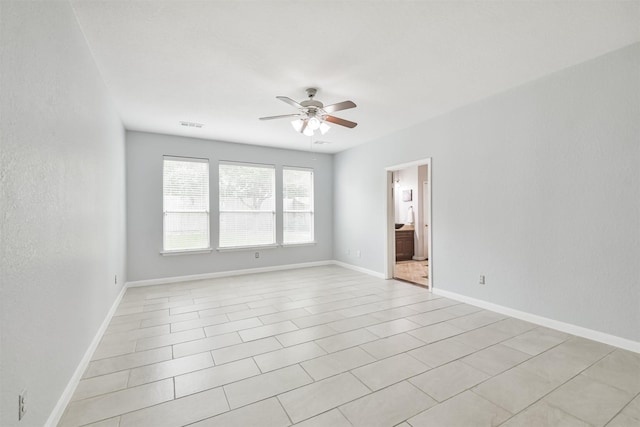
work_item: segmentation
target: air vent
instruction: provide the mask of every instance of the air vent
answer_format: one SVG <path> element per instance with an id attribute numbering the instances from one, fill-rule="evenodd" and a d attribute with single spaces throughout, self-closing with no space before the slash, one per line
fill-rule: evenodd
<path id="1" fill-rule="evenodd" d="M 204 125 L 200 123 L 191 122 L 185 121 L 180 121 L 180 125 L 182 126 L 189 127 L 198 128 L 202 128 Z"/>

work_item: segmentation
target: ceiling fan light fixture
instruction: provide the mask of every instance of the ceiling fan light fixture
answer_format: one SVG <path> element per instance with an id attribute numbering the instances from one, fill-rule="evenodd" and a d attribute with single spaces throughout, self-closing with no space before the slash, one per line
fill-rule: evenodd
<path id="1" fill-rule="evenodd" d="M 296 132 L 301 132 L 303 124 L 303 120 L 301 119 L 295 119 L 297 120 L 293 120 L 291 123 Z"/>
<path id="2" fill-rule="evenodd" d="M 321 122 L 314 116 L 312 116 L 312 117 L 308 119 L 308 127 L 313 131 L 317 130 L 320 128 Z"/>
<path id="3" fill-rule="evenodd" d="M 322 135 L 326 134 L 326 132 L 327 132 L 331 129 L 329 125 L 327 125 L 324 121 L 320 123 L 319 128 L 320 131 Z"/>
<path id="4" fill-rule="evenodd" d="M 303 133 L 304 135 L 309 136 L 313 136 L 315 131 L 308 126 L 304 129 Z"/>

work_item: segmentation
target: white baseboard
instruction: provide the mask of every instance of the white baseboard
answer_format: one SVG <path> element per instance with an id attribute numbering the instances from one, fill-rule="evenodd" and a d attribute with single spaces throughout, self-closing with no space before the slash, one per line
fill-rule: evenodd
<path id="1" fill-rule="evenodd" d="M 499 313 L 503 314 L 529 322 L 554 329 L 571 334 L 638 353 L 640 353 L 640 342 L 635 341 L 579 326 L 536 315 L 507 307 L 441 289 L 434 287 L 433 293 Z"/>
<path id="2" fill-rule="evenodd" d="M 209 279 L 242 275 L 277 271 L 311 267 L 329 265 L 335 263 L 331 259 L 325 261 L 321 261 L 283 265 L 255 268 L 208 273 L 183 276 L 178 276 L 143 280 L 127 282 L 127 287 L 136 287 L 175 283 L 189 281 Z"/>
<path id="3" fill-rule="evenodd" d="M 86 369 L 106 330 L 111 320 L 127 289 L 126 283 L 122 288 L 119 294 L 114 301 L 110 309 L 80 362 L 53 410 L 45 423 L 45 427 L 53 427 L 57 426 L 79 383 L 83 374 Z"/>
<path id="4" fill-rule="evenodd" d="M 339 261 L 335 260 L 331 263 L 348 269 L 349 269 L 367 274 L 378 278 L 385 279 L 384 274 L 372 270 L 366 269 L 361 267 L 346 263 Z"/>

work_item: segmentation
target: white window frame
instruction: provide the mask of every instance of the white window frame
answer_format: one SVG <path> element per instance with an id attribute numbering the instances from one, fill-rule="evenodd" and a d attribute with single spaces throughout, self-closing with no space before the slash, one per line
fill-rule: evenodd
<path id="1" fill-rule="evenodd" d="M 277 220 L 275 207 L 277 202 L 276 167 L 272 164 L 253 163 L 247 162 L 225 161 L 220 161 L 218 167 L 218 176 L 219 198 L 218 203 L 219 215 L 218 251 L 230 251 L 243 250 L 255 248 L 274 248 L 279 246 L 277 242 Z M 273 171 L 273 185 L 272 189 L 273 195 L 274 205 L 273 209 L 265 210 L 224 209 L 221 207 L 222 195 L 220 189 L 220 185 L 222 181 L 220 178 L 221 174 L 220 170 L 223 165 L 230 165 L 269 169 Z M 270 213 L 272 217 L 273 231 L 272 238 L 270 243 L 250 243 L 246 245 L 227 245 L 223 246 L 221 243 L 222 235 L 222 218 L 224 213 Z"/>
<path id="2" fill-rule="evenodd" d="M 315 238 L 315 176 L 314 169 L 310 168 L 288 166 L 284 166 L 282 170 L 282 198 L 283 214 L 282 223 L 283 228 L 282 232 L 283 246 L 307 245 L 316 243 Z M 304 210 L 287 210 L 284 205 L 285 199 L 285 170 L 309 172 L 311 174 L 310 203 L 310 209 Z M 311 230 L 310 228 L 311 239 L 307 241 L 293 242 L 287 242 L 285 238 L 284 222 L 286 213 L 306 213 L 310 214 L 310 222 Z"/>
<path id="3" fill-rule="evenodd" d="M 162 187 L 163 195 L 163 245 L 160 253 L 163 255 L 176 255 L 212 252 L 211 244 L 210 215 L 210 187 L 209 183 L 210 177 L 210 168 L 209 159 L 189 157 L 173 156 L 165 155 L 163 158 L 163 173 L 162 177 L 163 181 Z M 206 209 L 201 211 L 168 211 L 166 207 L 164 179 L 165 179 L 165 161 L 191 162 L 198 163 L 203 163 L 207 164 L 207 186 Z M 168 213 L 202 213 L 206 214 L 206 225 L 207 245 L 204 247 L 200 247 L 176 249 L 167 249 L 167 240 L 166 219 Z"/>

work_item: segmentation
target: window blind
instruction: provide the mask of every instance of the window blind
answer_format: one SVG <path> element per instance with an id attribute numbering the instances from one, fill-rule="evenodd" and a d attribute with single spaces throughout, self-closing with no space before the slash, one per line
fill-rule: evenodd
<path id="1" fill-rule="evenodd" d="M 219 200 L 220 222 L 219 247 L 224 248 L 266 245 L 275 244 L 275 167 L 271 165 L 221 162 L 219 166 Z"/>
<path id="2" fill-rule="evenodd" d="M 313 171 L 308 169 L 284 168 L 283 173 L 283 244 L 308 243 L 314 241 L 314 214 Z"/>
<path id="3" fill-rule="evenodd" d="M 165 251 L 177 251 L 182 250 L 205 249 L 210 248 L 209 225 L 209 165 L 207 159 L 178 158 L 165 156 L 163 167 L 163 208 L 164 212 L 163 231 L 163 247 Z"/>

